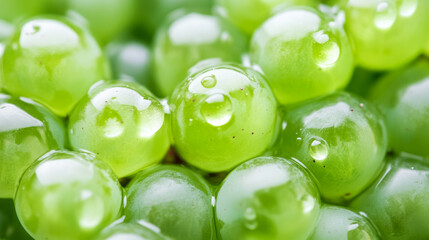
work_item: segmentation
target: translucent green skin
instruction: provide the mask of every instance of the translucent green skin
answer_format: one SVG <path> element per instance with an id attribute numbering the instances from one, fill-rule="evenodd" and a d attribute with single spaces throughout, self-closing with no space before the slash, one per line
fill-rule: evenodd
<path id="1" fill-rule="evenodd" d="M 25 171 L 22 178 L 14 200 L 17 214 L 20 221 L 31 236 L 36 239 L 74 240 L 79 239 L 90 239 L 107 225 L 117 218 L 122 209 L 123 190 L 113 172 L 102 162 L 89 153 L 62 151 L 53 151 L 41 158 Z"/>
<path id="2" fill-rule="evenodd" d="M 299 102 L 304 100 L 326 94 L 335 90 L 343 88 L 348 84 L 354 67 L 353 62 L 352 50 L 347 36 L 344 32 L 340 16 L 336 19 L 330 17 L 326 14 L 310 7 L 290 7 L 268 19 L 254 34 L 252 38 L 250 53 L 251 61 L 263 70 L 277 98 L 281 104 L 287 104 Z"/>
<path id="3" fill-rule="evenodd" d="M 13 198 L 15 190 L 18 186 L 19 180 L 23 172 L 38 158 L 47 152 L 54 149 L 64 148 L 66 138 L 64 124 L 60 119 L 43 107 L 26 99 L 19 99 L 0 94 L 0 198 Z"/>
<path id="4" fill-rule="evenodd" d="M 274 95 L 262 75 L 255 71 L 238 65 L 223 64 L 209 67 L 197 72 L 192 75 L 178 87 L 171 97 L 170 102 L 172 112 L 171 131 L 175 148 L 181 157 L 190 164 L 210 172 L 218 172 L 228 170 L 241 163 L 253 157 L 260 155 L 271 143 L 276 131 L 277 113 L 277 105 Z M 216 82 L 213 86 L 204 87 L 203 80 L 207 78 L 214 77 Z"/>
<path id="5" fill-rule="evenodd" d="M 12 22 L 16 22 L 28 17 L 43 13 L 47 6 L 48 0 L 30 0 L 32 1 L 24 0 L 0 0 L 0 19 Z"/>
<path id="6" fill-rule="evenodd" d="M 216 202 L 216 223 L 219 239 L 227 240 L 231 239 L 274 240 L 292 239 L 296 240 L 305 239 L 311 234 L 317 222 L 321 204 L 318 189 L 307 171 L 296 162 L 276 157 L 260 157 L 248 161 L 240 165 L 227 176 L 218 190 Z"/>
<path id="7" fill-rule="evenodd" d="M 340 92 L 287 109 L 283 119 L 282 129 L 276 146 L 276 150 L 280 156 L 296 158 L 306 166 L 314 175 L 318 181 L 321 194 L 325 201 L 332 203 L 341 203 L 351 199 L 356 196 L 372 183 L 382 169 L 387 147 L 387 132 L 383 118 L 374 106 L 363 99 L 345 92 Z"/>
<path id="8" fill-rule="evenodd" d="M 429 23 L 429 1 L 425 0 L 394 0 L 390 1 L 370 0 L 343 0 L 342 2 L 346 15 L 346 29 L 354 45 L 354 53 L 357 64 L 368 69 L 379 70 L 388 70 L 403 66 L 411 61 L 421 54 L 425 46 L 429 40 L 429 31 L 425 31 Z"/>
<path id="9" fill-rule="evenodd" d="M 429 167 L 423 160 L 406 157 L 397 157 L 390 160 L 384 172 L 376 182 L 356 199 L 350 204 L 355 210 L 365 212 L 378 228 L 380 230 L 382 239 L 391 240 L 429 239 L 429 229 L 426 227 L 429 220 L 429 208 L 428 204 L 429 198 Z"/>
<path id="10" fill-rule="evenodd" d="M 189 69 L 200 61 L 209 58 L 220 58 L 225 61 L 240 62 L 241 56 L 247 49 L 247 45 L 246 38 L 238 30 L 225 21 L 214 16 L 191 12 L 177 17 L 172 20 L 165 23 L 157 33 L 154 45 L 154 57 L 155 83 L 161 97 L 169 96 L 173 91 L 186 77 Z"/>
<path id="11" fill-rule="evenodd" d="M 81 101 L 71 114 L 68 129 L 70 144 L 74 150 L 84 149 L 95 153 L 110 166 L 118 177 L 129 176 L 143 168 L 159 162 L 163 157 L 170 146 L 168 134 L 168 119 L 160 102 L 149 92 L 143 87 L 131 82 L 100 82 L 93 86 L 87 96 Z"/>
<path id="12" fill-rule="evenodd" d="M 354 71 L 352 78 L 345 90 L 348 92 L 359 95 L 360 96 L 366 98 L 368 98 L 370 90 L 372 88 L 383 73 L 371 71 L 360 67 L 356 67 Z"/>
<path id="13" fill-rule="evenodd" d="M 91 30 L 95 37 L 100 43 L 104 44 L 109 42 L 126 29 L 129 28 L 134 19 L 135 7 L 136 0 L 93 0 L 89 1 L 85 0 L 67 0 L 68 7 L 68 11 L 75 11 L 86 19 L 87 19 Z"/>
<path id="14" fill-rule="evenodd" d="M 93 37 L 79 27 L 64 19 L 55 17 L 48 18 L 38 18 L 30 20 L 17 30 L 7 45 L 3 57 L 3 88 L 11 94 L 28 97 L 43 104 L 59 116 L 66 116 L 84 95 L 92 84 L 106 77 L 107 68 L 102 52 Z"/>
<path id="15" fill-rule="evenodd" d="M 107 228 L 102 231 L 95 240 L 169 240 L 165 237 L 158 233 L 153 231 L 153 230 L 138 223 L 120 223 L 113 226 Z"/>
<path id="16" fill-rule="evenodd" d="M 317 3 L 317 0 L 272 0 L 268 1 L 260 0 L 217 0 L 217 5 L 222 8 L 225 13 L 227 18 L 236 26 L 242 31 L 249 35 L 253 33 L 266 19 L 268 19 L 273 12 L 273 10 L 280 7 L 284 7 L 292 5 L 312 5 Z"/>
<path id="17" fill-rule="evenodd" d="M 7 240 L 19 239 L 20 240 L 33 240 L 24 229 L 20 223 L 16 215 L 14 205 L 12 199 L 0 199 L 0 239 Z"/>
<path id="18" fill-rule="evenodd" d="M 429 123 L 427 119 L 429 118 L 429 98 L 428 94 L 429 88 L 429 62 L 425 61 L 420 61 L 409 67 L 391 73 L 382 78 L 378 83 L 371 91 L 370 98 L 377 103 L 385 116 L 389 135 L 389 145 L 397 152 L 407 152 L 424 156 L 429 156 L 429 151 L 428 147 L 429 139 Z"/>
<path id="19" fill-rule="evenodd" d="M 345 208 L 331 205 L 324 205 L 322 208 L 318 224 L 316 228 L 309 239 L 310 240 L 332 240 L 334 239 L 339 240 L 343 239 L 350 240 L 376 240 L 380 239 L 378 235 L 377 231 L 369 220 L 363 216 Z"/>
<path id="20" fill-rule="evenodd" d="M 168 165 L 163 165 L 142 172 L 133 179 L 127 187 L 127 205 L 125 209 L 125 221 L 137 221 L 144 220 L 160 228 L 162 233 L 177 240 L 187 240 L 191 239 L 200 240 L 216 239 L 213 217 L 212 196 L 210 188 L 203 178 L 190 170 L 183 167 Z"/>

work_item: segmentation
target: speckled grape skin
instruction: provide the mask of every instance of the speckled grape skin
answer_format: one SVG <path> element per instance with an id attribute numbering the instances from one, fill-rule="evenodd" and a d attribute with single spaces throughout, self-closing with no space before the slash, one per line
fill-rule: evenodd
<path id="1" fill-rule="evenodd" d="M 247 44 L 246 39 L 237 29 L 227 22 L 214 16 L 193 12 L 182 13 L 168 21 L 158 30 L 154 44 L 154 58 L 155 84 L 160 95 L 164 97 L 170 95 L 173 91 L 186 77 L 189 69 L 200 61 L 209 58 L 220 58 L 225 61 L 240 62 L 241 56 L 247 49 Z"/>
<path id="2" fill-rule="evenodd" d="M 65 129 L 63 121 L 43 107 L 35 103 L 28 99 L 20 98 L 13 98 L 7 95 L 0 94 L 0 198 L 12 198 L 18 185 L 22 173 L 38 158 L 47 152 L 54 149 L 64 148 L 66 139 Z"/>
<path id="3" fill-rule="evenodd" d="M 165 235 L 178 240 L 207 240 L 216 238 L 213 216 L 212 197 L 211 191 L 208 185 L 203 178 L 190 170 L 183 167 L 170 165 L 163 165 L 142 172 L 135 177 L 127 187 L 127 205 L 125 209 L 125 221 L 135 221 L 144 220 L 160 228 L 161 232 Z"/>
<path id="4" fill-rule="evenodd" d="M 371 219 L 381 232 L 382 239 L 391 240 L 404 240 L 425 239 L 429 239 L 429 229 L 426 227 L 429 220 L 429 208 L 428 204 L 429 198 L 429 167 L 426 160 L 403 155 L 402 157 L 396 157 L 388 160 L 388 164 L 378 180 L 369 188 L 351 203 L 352 208 L 365 213 Z"/>
<path id="5" fill-rule="evenodd" d="M 313 8 L 301 6 L 303 7 L 290 7 L 268 19 L 256 30 L 252 38 L 250 52 L 251 61 L 264 72 L 278 100 L 282 104 L 294 103 L 325 94 L 345 87 L 349 81 L 354 67 L 351 47 L 348 38 L 343 29 L 343 16 L 340 14 L 334 18 Z"/>
<path id="6" fill-rule="evenodd" d="M 118 217 L 122 209 L 123 190 L 114 174 L 105 164 L 90 153 L 63 151 L 52 151 L 41 158 L 27 169 L 23 175 L 14 200 L 15 206 L 19 220 L 30 235 L 36 239 L 74 240 L 79 239 L 89 239 Z"/>
<path id="7" fill-rule="evenodd" d="M 387 148 L 387 132 L 383 118 L 375 107 L 363 99 L 345 92 L 340 92 L 310 101 L 287 109 L 283 118 L 282 129 L 276 146 L 276 150 L 280 156 L 296 158 L 304 164 L 314 175 L 318 181 L 321 194 L 325 201 L 332 203 L 342 203 L 356 196 L 373 182 L 383 167 L 383 161 Z"/>
<path id="8" fill-rule="evenodd" d="M 260 157 L 248 161 L 240 165 L 230 173 L 219 187 L 216 200 L 216 223 L 219 238 L 226 240 L 232 239 L 275 240 L 292 239 L 296 240 L 307 239 L 315 227 L 319 215 L 321 203 L 318 190 L 309 173 L 300 165 L 296 162 L 276 157 Z"/>
<path id="9" fill-rule="evenodd" d="M 395 71 L 381 78 L 377 85 L 371 91 L 370 97 L 375 103 L 379 105 L 382 112 L 385 116 L 389 135 L 389 145 L 395 152 L 406 152 L 429 157 L 429 151 L 428 145 L 429 141 L 429 124 L 428 120 L 429 116 L 429 62 L 426 60 L 422 60 L 406 68 Z"/>
<path id="10" fill-rule="evenodd" d="M 309 240 L 331 240 L 335 239 L 360 240 L 376 240 L 380 239 L 378 235 L 377 231 L 370 221 L 365 217 L 350 210 L 346 208 L 341 207 L 332 205 L 323 205 L 318 223 L 316 227 Z"/>
<path id="11" fill-rule="evenodd" d="M 60 116 L 66 116 L 84 95 L 92 84 L 106 77 L 108 68 L 105 64 L 105 60 L 101 51 L 94 38 L 84 30 L 65 19 L 58 17 L 34 18 L 24 23 L 15 33 L 6 46 L 3 58 L 3 88 L 11 94 L 28 97 L 43 104 L 56 114 Z"/>
<path id="12" fill-rule="evenodd" d="M 354 45 L 354 53 L 357 64 L 363 67 L 375 70 L 389 70 L 403 66 L 410 62 L 423 52 L 425 45 L 429 40 L 429 31 L 422 30 L 429 25 L 429 1 L 425 0 L 393 0 L 389 1 L 377 0 L 342 0 L 342 7 L 345 11 L 346 15 L 346 29 Z"/>
<path id="13" fill-rule="evenodd" d="M 242 162 L 260 154 L 270 145 L 275 134 L 277 119 L 277 105 L 274 95 L 262 75 L 255 71 L 238 65 L 221 64 L 216 66 L 208 67 L 196 72 L 180 85 L 173 94 L 170 100 L 172 114 L 171 131 L 174 145 L 180 156 L 189 163 L 201 169 L 211 172 L 216 172 L 228 170 Z M 205 87 L 203 81 L 211 78 L 215 80 L 213 85 Z"/>
<path id="14" fill-rule="evenodd" d="M 153 227 L 158 230 L 156 226 L 150 225 L 152 229 L 142 225 L 138 223 L 119 223 L 108 227 L 101 232 L 95 240 L 169 240 L 168 238 L 164 237 L 161 233 L 153 231 Z M 145 223 L 146 225 L 150 223 Z"/>
<path id="15" fill-rule="evenodd" d="M 159 162 L 163 157 L 170 146 L 168 134 L 169 117 L 165 114 L 163 106 L 150 92 L 140 85 L 129 82 L 100 82 L 93 86 L 86 97 L 85 96 L 71 114 L 68 129 L 70 142 L 72 149 L 85 149 L 95 153 L 111 167 L 118 177 L 128 176 L 143 168 Z"/>

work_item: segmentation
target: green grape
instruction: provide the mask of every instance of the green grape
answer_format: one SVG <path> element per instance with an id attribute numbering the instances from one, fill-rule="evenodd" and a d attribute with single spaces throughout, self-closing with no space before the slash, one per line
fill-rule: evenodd
<path id="1" fill-rule="evenodd" d="M 30 0 L 32 1 L 24 0 L 0 0 L 0 19 L 2 19 L 11 22 L 16 22 L 28 17 L 43 13 L 46 9 L 48 0 Z"/>
<path id="2" fill-rule="evenodd" d="M 149 225 L 149 227 L 145 226 L 139 223 L 119 223 L 109 227 L 103 230 L 95 240 L 168 240 L 168 238 L 161 235 L 159 232 L 159 229 L 152 225 Z M 146 225 L 149 223 L 143 222 Z M 158 231 L 152 231 L 154 230 L 158 230 Z"/>
<path id="3" fill-rule="evenodd" d="M 200 11 L 209 12 L 213 4 L 213 0 L 153 0 L 137 0 L 138 5 L 137 9 L 139 13 L 137 17 L 137 22 L 141 29 L 150 35 L 154 34 L 159 27 L 165 20 L 170 13 L 178 9 L 184 9 L 192 11 Z"/>
<path id="4" fill-rule="evenodd" d="M 227 176 L 218 190 L 215 209 L 216 215 L 216 223 L 219 239 L 227 240 L 232 239 L 236 240 L 243 239 L 262 240 L 307 239 L 316 225 L 320 210 L 321 203 L 318 190 L 308 172 L 296 162 L 276 157 L 260 157 L 248 161 L 240 165 Z"/>
<path id="5" fill-rule="evenodd" d="M 0 239 L 5 240 L 33 240 L 24 229 L 20 223 L 16 215 L 15 210 L 12 199 L 0 199 Z"/>
<path id="6" fill-rule="evenodd" d="M 254 0 L 218 0 L 217 3 L 218 7 L 220 7 L 220 14 L 223 15 L 242 31 L 249 35 L 253 33 L 266 19 L 268 19 L 275 9 L 281 8 L 286 6 L 295 5 L 314 5 L 319 1 L 315 0 L 272 0 L 268 1 Z"/>
<path id="7" fill-rule="evenodd" d="M 386 118 L 386 123 L 389 135 L 389 144 L 392 149 L 398 152 L 407 152 L 424 156 L 429 156 L 428 140 L 429 136 L 429 124 L 428 120 L 429 116 L 429 63 L 426 59 L 413 64 L 409 67 L 392 72 L 383 77 L 371 91 L 371 99 L 378 104 Z"/>
<path id="8" fill-rule="evenodd" d="M 377 231 L 369 220 L 363 216 L 345 208 L 331 205 L 324 205 L 321 210 L 320 218 L 315 230 L 309 240 L 376 240 L 380 239 L 378 235 Z"/>
<path id="9" fill-rule="evenodd" d="M 247 50 L 246 38 L 236 29 L 223 20 L 210 15 L 192 12 L 190 13 L 182 14 L 171 21 L 165 23 L 163 27 L 158 31 L 154 44 L 154 65 L 156 85 L 161 96 L 167 96 L 171 94 L 177 85 L 181 83 L 186 77 L 188 69 L 200 61 L 209 58 L 220 58 L 225 61 L 240 62 L 242 53 Z"/>
<path id="10" fill-rule="evenodd" d="M 52 151 L 44 156 L 28 168 L 23 175 L 14 200 L 17 214 L 20 221 L 28 232 L 36 239 L 74 240 L 79 239 L 89 239 L 95 234 L 118 217 L 122 207 L 123 190 L 113 172 L 102 162 L 89 153 L 62 151 Z"/>
<path id="11" fill-rule="evenodd" d="M 297 158 L 301 162 L 313 173 L 320 185 L 321 194 L 325 201 L 332 203 L 341 203 L 351 199 L 356 196 L 373 182 L 383 167 L 383 161 L 387 148 L 387 137 L 385 124 L 381 115 L 374 106 L 365 100 L 344 92 L 339 92 L 292 107 L 287 110 L 283 119 L 282 130 L 275 148 L 280 156 Z"/>
<path id="12" fill-rule="evenodd" d="M 429 184 L 429 167 L 426 160 L 415 158 L 409 155 L 389 159 L 388 164 L 380 178 L 369 188 L 351 203 L 351 206 L 358 211 L 363 211 L 371 219 L 381 232 L 381 238 L 387 240 L 404 240 L 429 239 L 429 228 L 426 227 L 429 220 Z"/>
<path id="13" fill-rule="evenodd" d="M 360 67 L 356 67 L 355 70 L 351 80 L 349 84 L 346 88 L 345 90 L 352 93 L 356 94 L 362 97 L 367 98 L 369 94 L 371 88 L 382 74 L 378 72 L 371 71 Z"/>
<path id="14" fill-rule="evenodd" d="M 8 97 L 10 96 L 0 94 L 0 198 L 12 198 L 18 185 L 22 173 L 38 158 L 47 152 L 54 149 L 64 148 L 66 136 L 65 134 L 64 123 L 53 114 L 40 105 L 34 103 L 27 99 L 19 99 Z"/>
<path id="15" fill-rule="evenodd" d="M 168 150 L 169 146 L 168 127 L 168 119 L 160 102 L 155 98 L 145 88 L 130 82 L 100 82 L 93 86 L 89 92 L 88 96 L 84 97 L 71 114 L 68 128 L 70 144 L 74 150 L 85 149 L 95 153 L 110 166 L 118 177 L 128 176 L 143 168 L 159 162 Z"/>
<path id="16" fill-rule="evenodd" d="M 144 220 L 159 227 L 162 233 L 177 240 L 204 240 L 215 239 L 215 231 L 213 217 L 213 212 L 211 191 L 208 185 L 201 176 L 183 167 L 168 165 L 163 165 L 142 172 L 135 177 L 127 187 L 127 204 L 125 211 L 126 221 L 139 221 Z"/>
<path id="17" fill-rule="evenodd" d="M 14 26 L 10 23 L 6 21 L 4 21 L 0 19 L 0 44 L 4 45 L 3 44 L 5 43 L 1 43 L 4 41 L 12 35 L 14 31 Z M 0 57 L 1 59 L 2 52 L 4 49 L 4 47 L 1 47 L 0 50 Z"/>
<path id="18" fill-rule="evenodd" d="M 429 40 L 429 31 L 423 30 L 429 25 L 429 1 L 425 0 L 343 0 L 342 2 L 346 17 L 346 29 L 354 45 L 354 53 L 357 64 L 363 67 L 375 70 L 390 70 L 405 65 L 417 57 L 423 50 L 425 45 Z"/>
<path id="19" fill-rule="evenodd" d="M 33 18 L 22 25 L 15 33 L 6 46 L 3 57 L 3 88 L 12 94 L 31 98 L 43 104 L 56 114 L 62 116 L 66 116 L 84 95 L 92 84 L 106 77 L 107 70 L 102 52 L 93 37 L 79 27 L 65 19 L 57 17 Z"/>
<path id="20" fill-rule="evenodd" d="M 352 50 L 347 37 L 343 29 L 343 15 L 331 16 L 310 7 L 290 7 L 265 21 L 253 35 L 250 52 L 252 62 L 262 70 L 270 83 L 277 98 L 282 105 L 301 101 L 328 93 L 346 86 L 350 79 L 353 69 L 353 61 Z M 331 11 L 328 7 L 325 11 Z"/>
<path id="21" fill-rule="evenodd" d="M 113 39 L 122 32 L 128 28 L 129 28 L 134 19 L 135 1 L 133 0 L 90 0 L 92 1 L 84 0 L 67 0 L 68 8 L 67 10 L 77 13 L 86 19 L 93 34 L 100 43 L 107 43 Z"/>
<path id="22" fill-rule="evenodd" d="M 190 164 L 209 172 L 218 172 L 230 169 L 242 162 L 260 154 L 270 145 L 275 134 L 277 122 L 277 104 L 274 96 L 262 75 L 255 71 L 235 64 L 219 64 L 221 65 L 207 67 L 190 75 L 176 90 L 171 97 L 172 120 L 171 131 L 175 147 L 181 157 Z"/>

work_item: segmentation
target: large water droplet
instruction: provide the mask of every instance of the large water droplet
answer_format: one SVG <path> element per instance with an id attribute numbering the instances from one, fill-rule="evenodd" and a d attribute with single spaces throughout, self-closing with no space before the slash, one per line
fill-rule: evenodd
<path id="1" fill-rule="evenodd" d="M 211 75 L 207 76 L 203 78 L 202 77 L 201 83 L 203 87 L 208 88 L 212 88 L 216 85 L 217 81 L 215 76 L 214 75 Z"/>
<path id="2" fill-rule="evenodd" d="M 254 208 L 250 207 L 247 207 L 244 213 L 245 222 L 244 223 L 246 228 L 250 229 L 248 230 L 253 230 L 257 228 L 258 224 L 257 219 L 257 214 Z"/>
<path id="3" fill-rule="evenodd" d="M 313 57 L 316 64 L 322 68 L 329 67 L 336 62 L 337 62 L 340 56 L 340 49 L 337 43 L 336 39 L 333 35 L 325 33 L 322 29 L 321 31 L 316 32 L 312 35 L 314 40 L 313 45 Z"/>
<path id="4" fill-rule="evenodd" d="M 417 8 L 418 4 L 418 0 L 403 0 L 399 11 L 401 16 L 404 17 L 408 17 L 412 16 L 415 12 Z"/>
<path id="5" fill-rule="evenodd" d="M 328 146 L 326 142 L 324 140 L 320 139 L 315 139 L 311 141 L 310 142 L 309 149 L 309 153 L 314 160 L 321 161 L 325 160 L 328 155 Z"/>
<path id="6" fill-rule="evenodd" d="M 375 25 L 376 27 L 382 30 L 390 29 L 389 28 L 393 25 L 395 21 L 397 16 L 396 13 L 396 7 L 394 2 L 388 1 L 382 1 L 376 6 Z"/>
<path id="7" fill-rule="evenodd" d="M 315 203 L 315 199 L 310 195 L 305 195 L 305 196 L 301 198 L 301 199 L 303 210 L 304 213 L 308 213 L 312 211 L 314 209 Z"/>
<path id="8" fill-rule="evenodd" d="M 161 128 L 164 123 L 164 110 L 162 105 L 156 102 L 153 102 L 148 108 L 141 112 L 139 117 L 138 124 L 138 130 L 139 136 L 143 138 L 147 138 L 151 137 Z"/>
<path id="9" fill-rule="evenodd" d="M 214 94 L 210 96 L 206 99 L 202 105 L 201 109 L 201 113 L 205 120 L 211 125 L 217 127 L 222 126 L 228 123 L 231 119 L 233 114 L 232 103 L 230 97 L 226 95 L 218 93 L 219 94 Z"/>
<path id="10" fill-rule="evenodd" d="M 348 239 L 355 239 L 370 240 L 371 238 L 368 232 L 362 227 L 360 227 L 360 225 L 356 223 L 353 223 L 348 226 L 347 240 Z"/>
<path id="11" fill-rule="evenodd" d="M 78 217 L 79 225 L 84 229 L 91 229 L 97 227 L 103 219 L 104 215 L 104 204 L 102 200 L 98 196 L 94 195 L 91 191 L 87 190 L 83 190 L 80 196 L 82 203 L 78 210 Z"/>
<path id="12" fill-rule="evenodd" d="M 108 107 L 105 107 L 102 112 L 102 113 L 97 116 L 97 125 L 102 131 L 105 137 L 112 138 L 114 138 L 120 136 L 124 131 L 124 123 L 120 115 L 115 111 Z"/>

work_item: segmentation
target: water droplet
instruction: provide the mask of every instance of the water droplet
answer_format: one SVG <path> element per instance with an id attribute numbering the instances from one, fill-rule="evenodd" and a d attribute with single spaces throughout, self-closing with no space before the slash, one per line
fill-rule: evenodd
<path id="1" fill-rule="evenodd" d="M 311 141 L 310 140 L 309 153 L 314 160 L 322 161 L 325 160 L 328 155 L 328 148 L 327 144 L 324 140 L 320 139 L 315 139 Z"/>
<path id="2" fill-rule="evenodd" d="M 408 17 L 412 16 L 415 12 L 417 8 L 418 2 L 418 0 L 403 0 L 399 11 L 401 16 L 404 17 Z"/>
<path id="3" fill-rule="evenodd" d="M 164 123 L 164 111 L 163 107 L 160 103 L 153 101 L 151 105 L 146 109 L 140 112 L 138 120 L 138 130 L 139 136 L 143 138 L 147 138 L 151 137 L 155 134 L 160 130 Z"/>
<path id="4" fill-rule="evenodd" d="M 201 114 L 210 125 L 217 127 L 222 126 L 226 124 L 231 120 L 233 113 L 232 109 L 232 105 L 230 97 L 226 95 L 220 93 L 209 96 L 203 103 L 201 109 Z"/>
<path id="5" fill-rule="evenodd" d="M 348 226 L 347 240 L 348 239 L 355 239 L 370 240 L 371 238 L 369 234 L 364 228 L 360 227 L 360 225 L 356 223 L 353 223 Z"/>
<path id="6" fill-rule="evenodd" d="M 287 126 L 287 122 L 282 122 L 282 130 L 285 130 Z"/>
<path id="7" fill-rule="evenodd" d="M 115 111 L 108 107 L 105 107 L 101 113 L 97 117 L 97 125 L 102 131 L 105 137 L 112 138 L 114 138 L 120 136 L 124 131 L 124 123 L 120 115 Z"/>
<path id="8" fill-rule="evenodd" d="M 337 62 L 340 56 L 340 49 L 336 40 L 334 36 L 321 30 L 313 34 L 313 56 L 315 63 L 319 66 L 323 68 L 329 67 L 336 62 Z"/>
<path id="9" fill-rule="evenodd" d="M 94 195 L 91 191 L 86 190 L 81 193 L 81 205 L 78 210 L 78 218 L 79 224 L 82 228 L 87 229 L 91 229 L 95 228 L 102 222 L 104 215 L 104 204 L 102 200 L 98 196 Z"/>
<path id="10" fill-rule="evenodd" d="M 396 10 L 395 3 L 386 1 L 379 2 L 376 8 L 375 23 L 376 27 L 382 30 L 389 29 L 394 23 L 396 19 Z"/>
<path id="11" fill-rule="evenodd" d="M 254 208 L 250 207 L 247 207 L 244 214 L 245 222 L 245 227 L 249 229 L 249 230 L 253 230 L 257 228 L 258 224 L 257 219 L 257 214 Z"/>
<path id="12" fill-rule="evenodd" d="M 302 139 L 303 138 L 299 137 L 298 136 L 297 141 L 301 141 Z"/>
<path id="13" fill-rule="evenodd" d="M 311 212 L 314 208 L 315 204 L 315 200 L 312 196 L 308 195 L 305 195 L 305 196 L 301 198 L 302 205 L 303 207 L 303 211 L 305 214 Z"/>
<path id="14" fill-rule="evenodd" d="M 206 88 L 212 88 L 216 85 L 217 81 L 215 76 L 214 75 L 211 75 L 204 77 L 201 81 L 202 86 Z"/>

